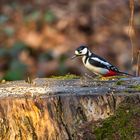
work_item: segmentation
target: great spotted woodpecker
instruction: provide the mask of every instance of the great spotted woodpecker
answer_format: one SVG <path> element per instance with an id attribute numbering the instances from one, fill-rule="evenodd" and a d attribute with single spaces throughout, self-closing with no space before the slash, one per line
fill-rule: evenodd
<path id="1" fill-rule="evenodd" d="M 82 56 L 82 59 L 84 66 L 97 75 L 100 75 L 105 77 L 110 76 L 125 75 L 133 76 L 133 75 L 123 72 L 119 71 L 119 69 L 114 66 L 110 63 L 108 62 L 103 58 L 93 53 L 89 50 L 87 46 L 82 46 L 78 47 L 75 51 L 75 55 L 71 58 L 74 58 L 78 56 Z"/>

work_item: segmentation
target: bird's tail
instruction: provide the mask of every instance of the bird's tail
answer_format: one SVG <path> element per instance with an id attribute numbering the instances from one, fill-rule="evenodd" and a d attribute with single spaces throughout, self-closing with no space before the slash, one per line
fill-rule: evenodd
<path id="1" fill-rule="evenodd" d="M 125 72 L 123 72 L 119 71 L 118 74 L 126 75 L 134 77 L 136 76 Z"/>

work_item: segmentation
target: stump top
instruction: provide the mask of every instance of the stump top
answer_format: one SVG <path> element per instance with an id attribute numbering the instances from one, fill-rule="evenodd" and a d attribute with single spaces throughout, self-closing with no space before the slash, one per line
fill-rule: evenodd
<path id="1" fill-rule="evenodd" d="M 54 96 L 58 96 L 83 95 L 97 95 L 110 93 L 114 93 L 122 95 L 129 93 L 128 95 L 134 94 L 140 94 L 140 77 L 137 77 L 133 78 L 123 78 L 118 80 L 110 81 L 103 81 L 79 79 L 66 80 L 62 80 L 47 78 L 40 78 L 34 79 L 32 84 L 30 84 L 24 81 L 18 81 L 8 82 L 1 84 L 0 85 L 0 97 L 5 97 L 9 96 L 16 97 L 22 97 L 26 95 L 31 97 L 32 96 L 42 96 L 40 97 L 47 96 L 49 97 Z"/>

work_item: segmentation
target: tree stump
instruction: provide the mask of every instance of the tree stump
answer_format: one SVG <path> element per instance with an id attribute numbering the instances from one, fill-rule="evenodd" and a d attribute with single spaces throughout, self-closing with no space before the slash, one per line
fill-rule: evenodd
<path id="1" fill-rule="evenodd" d="M 140 78 L 124 78 L 120 80 L 110 81 L 99 81 L 79 79 L 63 80 L 51 79 L 47 79 L 35 79 L 32 84 L 27 83 L 24 81 L 7 82 L 0 85 L 0 139 L 3 140 L 85 140 L 90 140 L 99 139 L 103 137 L 95 134 L 97 129 L 101 127 L 102 122 L 111 117 L 115 114 L 117 110 L 121 105 L 128 104 L 134 109 L 136 104 L 140 108 Z M 139 138 L 140 134 L 137 129 L 137 131 L 133 133 L 133 134 L 136 139 Z M 137 128 L 140 130 L 140 119 L 138 120 L 136 119 Z M 135 116 L 140 115 L 140 112 L 138 111 Z M 122 137 L 117 133 L 118 139 Z M 123 110 L 128 112 L 131 110 Z"/>

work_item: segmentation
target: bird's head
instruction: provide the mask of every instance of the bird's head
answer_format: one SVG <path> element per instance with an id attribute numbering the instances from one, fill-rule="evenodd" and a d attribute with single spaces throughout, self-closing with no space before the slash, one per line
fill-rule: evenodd
<path id="1" fill-rule="evenodd" d="M 87 46 L 81 45 L 83 46 L 78 47 L 75 51 L 75 55 L 71 58 L 74 58 L 78 56 L 83 56 L 87 54 L 89 50 L 88 50 Z"/>

